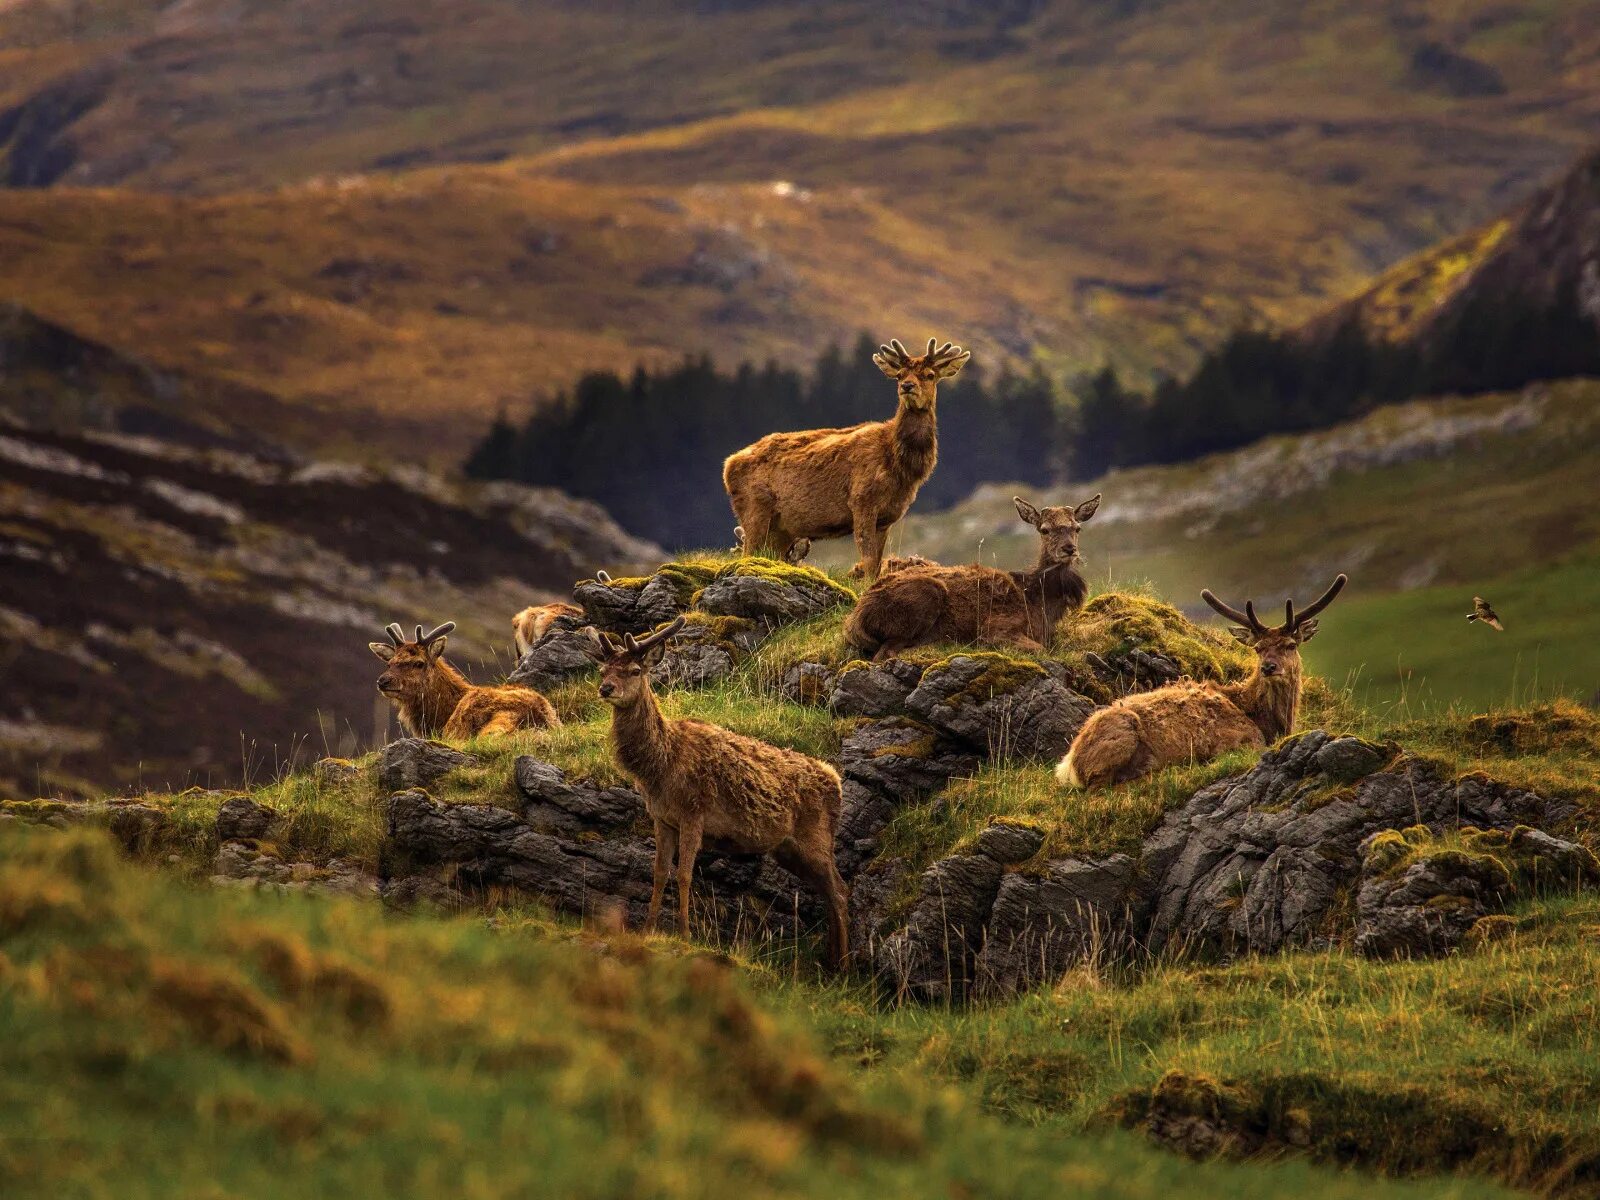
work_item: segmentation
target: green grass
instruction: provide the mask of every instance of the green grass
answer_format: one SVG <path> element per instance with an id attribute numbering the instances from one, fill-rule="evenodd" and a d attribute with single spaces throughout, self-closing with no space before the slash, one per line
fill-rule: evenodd
<path id="1" fill-rule="evenodd" d="M 856 1073 L 826 1052 L 850 1023 L 752 993 L 725 958 L 664 954 L 628 935 L 576 935 L 543 922 L 424 918 L 395 922 L 356 904 L 197 891 L 119 861 L 102 834 L 60 834 L 0 826 L 0 1114 L 0 1190 L 9 1196 L 372 1195 L 724 1197 L 933 1195 L 1136 1197 L 1175 1191 L 1200 1197 L 1487 1195 L 1481 1184 L 1441 1181 L 1414 1188 L 1317 1170 L 1302 1162 L 1266 1167 L 1189 1163 L 1109 1130 L 1068 1136 L 987 1115 L 975 1098 L 902 1072 Z M 921 1051 L 935 1077 L 947 1071 L 931 1044 Z M 1015 1031 L 1031 1037 L 1036 1029 L 1020 1008 Z M 1578 1027 L 1568 1039 L 1577 1055 L 1590 1035 Z"/>

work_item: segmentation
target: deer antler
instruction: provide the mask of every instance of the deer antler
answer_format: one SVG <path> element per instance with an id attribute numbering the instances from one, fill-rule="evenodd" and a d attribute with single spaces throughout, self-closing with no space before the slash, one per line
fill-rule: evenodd
<path id="1" fill-rule="evenodd" d="M 655 645 L 672 637 L 680 631 L 686 622 L 686 618 L 680 615 L 668 625 L 642 639 L 635 639 L 632 634 L 624 634 L 623 641 L 624 648 L 631 654 L 638 655 L 643 654 Z"/>
<path id="2" fill-rule="evenodd" d="M 398 648 L 403 645 L 405 641 L 403 629 L 396 623 L 391 623 L 385 628 L 385 632 L 392 645 Z"/>
<path id="3" fill-rule="evenodd" d="M 1341 572 L 1319 599 L 1297 615 L 1292 598 L 1286 601 L 1286 620 L 1279 632 L 1290 633 L 1313 619 L 1335 599 L 1348 582 L 1347 576 Z"/>
<path id="4" fill-rule="evenodd" d="M 417 627 L 417 640 L 420 645 L 426 646 L 443 637 L 456 628 L 456 622 L 450 621 L 439 626 L 424 636 L 421 625 Z"/>
<path id="5" fill-rule="evenodd" d="M 1266 628 L 1255 615 L 1252 601 L 1246 601 L 1246 610 L 1242 612 L 1224 603 L 1208 589 L 1204 589 L 1201 594 L 1203 600 L 1221 615 L 1249 629 L 1252 633 L 1259 634 L 1267 632 Z"/>
<path id="6" fill-rule="evenodd" d="M 874 362 L 880 366 L 896 371 L 902 370 L 909 364 L 910 356 L 901 343 L 896 339 L 891 339 L 890 344 L 880 346 L 878 352 L 873 357 Z"/>

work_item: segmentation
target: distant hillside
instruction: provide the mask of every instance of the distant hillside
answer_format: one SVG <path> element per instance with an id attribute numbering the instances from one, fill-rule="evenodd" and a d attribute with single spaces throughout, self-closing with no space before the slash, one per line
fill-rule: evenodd
<path id="1" fill-rule="evenodd" d="M 459 621 L 452 656 L 480 680 L 510 663 L 509 615 L 604 565 L 616 569 L 659 556 L 658 549 L 625 536 L 598 508 L 552 493 L 508 485 L 452 486 L 412 468 L 385 473 L 303 460 L 276 461 L 131 435 L 60 436 L 0 421 L 0 667 L 8 683 L 0 697 L 0 796 L 171 784 L 223 785 L 296 759 L 365 747 L 389 720 L 373 689 L 379 665 L 365 648 L 387 622 Z"/>
<path id="2" fill-rule="evenodd" d="M 1567 164 L 1600 129 L 1600 36 L 1582 0 L 1532 6 L 1367 0 L 1341 6 L 1088 3 L 699 3 L 695 0 L 442 4 L 400 14 L 374 0 L 263 5 L 107 0 L 69 6 L 25 0 L 0 9 L 0 181 L 0 269 L 8 296 L 50 320 L 153 364 L 264 391 L 296 412 L 366 421 L 386 448 L 407 440 L 403 416 L 417 415 L 430 445 L 462 446 L 453 418 L 528 403 L 591 367 L 626 367 L 708 349 L 721 360 L 805 359 L 856 334 L 960 337 L 988 362 L 1038 360 L 1059 375 L 1110 361 L 1131 375 L 1188 368 L 1201 349 L 1241 322 L 1298 323 L 1398 259 L 1479 222 Z M 88 185 L 190 193 L 189 199 L 63 189 Z"/>

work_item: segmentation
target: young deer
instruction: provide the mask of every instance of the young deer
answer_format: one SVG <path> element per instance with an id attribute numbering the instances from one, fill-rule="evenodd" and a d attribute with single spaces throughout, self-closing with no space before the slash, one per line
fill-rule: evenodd
<path id="1" fill-rule="evenodd" d="M 506 734 L 519 729 L 555 726 L 561 724 L 552 705 L 539 691 L 514 685 L 475 686 L 442 658 L 447 635 L 456 625 L 448 622 L 425 634 L 417 625 L 414 639 L 407 642 L 398 623 L 386 627 L 388 643 L 369 642 L 371 651 L 388 665 L 377 681 L 378 690 L 395 704 L 403 727 L 412 736 L 422 738 L 438 736 L 448 740 L 464 740 L 474 736 Z"/>
<path id="2" fill-rule="evenodd" d="M 898 383 L 899 406 L 893 419 L 842 428 L 771 434 L 727 458 L 723 479 L 741 529 L 744 554 L 784 552 L 799 538 L 854 537 L 860 559 L 851 573 L 874 580 L 879 574 L 887 531 L 906 513 L 920 486 L 932 472 L 937 458 L 936 394 L 939 381 L 956 376 L 970 359 L 969 351 L 930 338 L 925 354 L 912 357 L 897 340 L 881 348 L 872 359 L 883 373 Z"/>
<path id="3" fill-rule="evenodd" d="M 1348 581 L 1342 573 L 1316 602 L 1297 615 L 1292 599 L 1286 602 L 1285 624 L 1272 629 L 1260 623 L 1249 600 L 1242 614 L 1205 589 L 1201 596 L 1215 611 L 1240 624 L 1233 635 L 1254 649 L 1258 661 L 1250 676 L 1241 682 L 1224 685 L 1184 681 L 1146 693 L 1131 695 L 1093 713 L 1056 769 L 1057 781 L 1069 787 L 1091 787 L 1128 781 L 1173 764 L 1206 761 L 1234 749 L 1266 747 L 1294 730 L 1302 682 L 1299 647 L 1317 633 L 1317 615 L 1333 601 Z"/>
<path id="4" fill-rule="evenodd" d="M 843 800 L 839 772 L 819 760 L 694 719 L 666 719 L 650 685 L 649 670 L 684 623 L 681 617 L 643 639 L 597 634 L 595 656 L 602 664 L 599 695 L 613 710 L 612 743 L 618 764 L 637 782 L 654 825 L 656 848 L 649 925 L 657 923 L 665 886 L 675 855 L 680 935 L 689 936 L 690 890 L 695 862 L 703 840 L 741 854 L 769 854 L 823 897 L 828 909 L 828 956 L 835 968 L 843 964 L 847 951 L 848 891 L 834 864 L 834 838 Z"/>
<path id="5" fill-rule="evenodd" d="M 552 622 L 562 616 L 582 617 L 585 613 L 579 606 L 563 602 L 527 607 L 511 618 L 518 659 L 547 632 Z"/>
<path id="6" fill-rule="evenodd" d="M 960 566 L 907 565 L 884 575 L 861 596 L 844 626 L 845 642 L 879 662 L 916 646 L 943 641 L 978 642 L 1042 652 L 1052 639 L 1055 626 L 1065 612 L 1082 606 L 1088 586 L 1077 569 L 1079 530 L 1096 512 L 1101 498 L 1099 494 L 1075 507 L 1050 507 L 1040 510 L 1018 496 L 1013 499 L 1021 519 L 1037 528 L 1040 538 L 1038 561 L 1031 571 L 1009 572 L 976 564 Z"/>

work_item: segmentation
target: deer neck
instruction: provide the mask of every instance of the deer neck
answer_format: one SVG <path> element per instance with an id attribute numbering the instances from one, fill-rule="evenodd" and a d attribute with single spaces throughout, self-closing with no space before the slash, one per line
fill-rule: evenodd
<path id="1" fill-rule="evenodd" d="M 935 409 L 931 405 L 924 409 L 916 409 L 902 402 L 891 422 L 893 460 L 896 471 L 902 477 L 919 483 L 931 474 L 937 459 L 937 430 Z"/>
<path id="2" fill-rule="evenodd" d="M 472 686 L 462 674 L 442 659 L 427 670 L 419 693 L 402 704 L 401 717 L 414 736 L 431 737 L 438 733 L 450 719 L 461 699 Z"/>
<path id="3" fill-rule="evenodd" d="M 1010 573 L 1023 593 L 1031 627 L 1030 632 L 1041 643 L 1048 645 L 1055 626 L 1066 612 L 1082 606 L 1087 593 L 1087 583 L 1073 564 L 1047 560 L 1042 556 L 1031 571 Z"/>
<path id="4" fill-rule="evenodd" d="M 1288 672 L 1275 676 L 1263 676 L 1258 667 L 1247 679 L 1224 689 L 1239 707 L 1258 727 L 1269 745 L 1292 732 L 1296 724 L 1301 685 L 1299 672 Z"/>
<path id="5" fill-rule="evenodd" d="M 647 683 L 637 701 L 629 705 L 613 707 L 612 740 L 617 760 L 626 772 L 635 778 L 647 793 L 659 786 L 666 774 L 671 754 L 671 741 L 669 725 Z"/>

